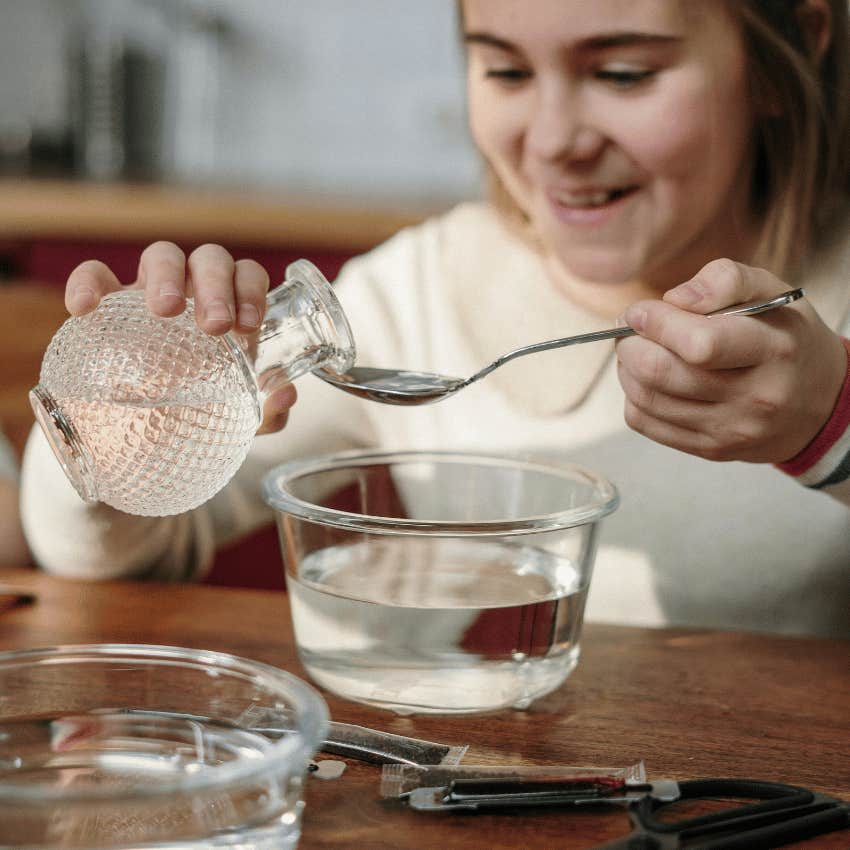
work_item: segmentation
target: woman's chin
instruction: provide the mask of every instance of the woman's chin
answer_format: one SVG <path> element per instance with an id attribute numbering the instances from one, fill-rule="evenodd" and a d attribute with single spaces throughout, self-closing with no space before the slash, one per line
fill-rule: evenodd
<path id="1" fill-rule="evenodd" d="M 606 285 L 614 286 L 631 283 L 641 279 L 646 266 L 642 263 L 635 262 L 633 258 L 615 255 L 610 252 L 593 252 L 578 257 L 575 251 L 566 256 L 555 253 L 551 257 L 554 266 L 563 273 L 564 278 L 577 284 Z"/>

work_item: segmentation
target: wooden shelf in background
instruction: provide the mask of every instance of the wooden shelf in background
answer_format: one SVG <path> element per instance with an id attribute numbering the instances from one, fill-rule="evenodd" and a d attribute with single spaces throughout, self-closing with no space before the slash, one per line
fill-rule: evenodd
<path id="1" fill-rule="evenodd" d="M 276 194 L 213 188 L 208 189 L 159 184 L 118 184 L 44 180 L 0 180 L 0 240 L 70 239 L 144 241 L 163 239 L 192 242 L 214 241 L 271 246 L 300 244 L 355 253 L 373 247 L 405 226 L 420 221 L 438 208 L 406 209 L 402 207 L 291 198 Z"/>

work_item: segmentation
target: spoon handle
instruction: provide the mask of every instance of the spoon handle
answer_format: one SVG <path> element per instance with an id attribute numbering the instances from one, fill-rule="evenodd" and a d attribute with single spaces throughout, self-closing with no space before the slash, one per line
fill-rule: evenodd
<path id="1" fill-rule="evenodd" d="M 516 349 L 503 355 L 464 382 L 464 386 L 477 380 L 509 361 L 524 355 L 578 344 L 634 335 L 636 331 L 628 325 L 616 328 L 582 334 L 540 342 Z M 804 293 L 803 289 L 797 288 L 785 292 L 768 300 L 758 300 L 710 312 L 705 316 L 726 315 L 738 315 L 742 316 L 753 315 L 771 310 L 791 303 L 803 297 Z"/>

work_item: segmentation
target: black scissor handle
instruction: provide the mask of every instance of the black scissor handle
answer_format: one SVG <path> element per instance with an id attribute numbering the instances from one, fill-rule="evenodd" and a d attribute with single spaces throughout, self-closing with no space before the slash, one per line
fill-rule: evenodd
<path id="1" fill-rule="evenodd" d="M 744 779 L 704 779 L 679 782 L 680 800 L 723 798 L 740 798 L 757 802 L 675 821 L 660 820 L 654 815 L 673 803 L 660 802 L 649 795 L 631 803 L 630 813 L 644 835 L 656 839 L 655 848 L 672 848 L 697 846 L 702 850 L 771 850 L 784 844 L 850 826 L 850 804 L 803 788 L 777 783 Z"/>

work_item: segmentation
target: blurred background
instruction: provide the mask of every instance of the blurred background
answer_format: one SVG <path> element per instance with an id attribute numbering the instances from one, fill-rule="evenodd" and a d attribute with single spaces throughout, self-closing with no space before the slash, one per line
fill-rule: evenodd
<path id="1" fill-rule="evenodd" d="M 269 188 L 342 197 L 442 201 L 475 192 L 479 170 L 466 133 L 463 99 L 463 71 L 453 0 L 191 0 L 0 0 L 0 166 L 5 174 L 72 175 L 93 179 L 162 180 Z"/>
<path id="2" fill-rule="evenodd" d="M 479 193 L 480 168 L 466 131 L 463 59 L 452 0 L 0 0 L 0 363 L 0 424 L 19 451 L 32 421 L 26 392 L 36 381 L 43 350 L 66 314 L 61 293 L 68 275 L 81 261 L 104 260 L 126 284 L 134 280 L 141 250 L 156 239 L 175 241 L 187 252 L 208 241 L 223 244 L 236 257 L 253 257 L 267 268 L 273 284 L 282 280 L 286 264 L 301 256 L 313 260 L 332 281 L 347 258 L 375 246 L 405 226 Z"/>

